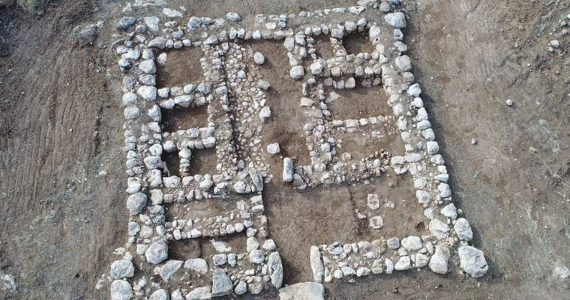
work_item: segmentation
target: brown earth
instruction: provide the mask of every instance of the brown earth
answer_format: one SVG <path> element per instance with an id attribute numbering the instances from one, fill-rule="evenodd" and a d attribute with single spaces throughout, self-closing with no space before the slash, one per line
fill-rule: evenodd
<path id="1" fill-rule="evenodd" d="M 424 98 L 450 171 L 455 198 L 475 229 L 476 245 L 484 251 L 491 266 L 489 273 L 480 280 L 466 279 L 457 274 L 442 276 L 423 271 L 372 277 L 326 285 L 331 299 L 440 298 L 568 299 L 569 282 L 554 278 L 553 268 L 558 263 L 570 266 L 570 190 L 569 117 L 570 55 L 546 52 L 547 44 L 558 21 L 570 12 L 570 2 L 557 0 L 549 1 L 434 0 L 430 1 L 404 1 L 411 26 L 406 31 L 416 77 L 424 90 Z M 87 2 L 63 0 L 50 3 L 41 16 L 32 16 L 14 8 L 0 10 L 0 34 L 2 38 L 0 64 L 0 260 L 0 274 L 14 274 L 18 288 L 15 294 L 0 294 L 0 298 L 27 299 L 108 299 L 108 289 L 94 290 L 97 280 L 115 258 L 111 250 L 124 244 L 127 212 L 124 208 L 125 184 L 122 145 L 119 75 L 111 47 L 114 12 L 124 3 Z M 274 13 L 337 6 L 351 1 L 217 1 L 183 1 L 195 15 L 223 16 L 229 10 L 243 14 Z M 69 38 L 74 25 L 109 19 L 95 46 L 81 46 Z M 570 46 L 570 38 L 559 38 L 564 50 Z M 286 245 L 297 243 L 299 236 L 292 234 Z M 512 98 L 515 105 L 509 109 L 503 102 Z M 477 145 L 471 145 L 471 138 L 477 138 Z"/>

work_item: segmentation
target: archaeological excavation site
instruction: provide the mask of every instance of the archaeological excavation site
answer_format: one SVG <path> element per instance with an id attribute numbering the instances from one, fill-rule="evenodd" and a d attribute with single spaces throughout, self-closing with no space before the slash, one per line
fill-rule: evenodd
<path id="1" fill-rule="evenodd" d="M 484 1 L 321 0 L 313 1 L 237 0 L 33 1 L 0 0 L 0 220 L 0 299 L 142 299 L 161 300 L 232 299 L 568 299 L 570 292 L 570 82 L 570 3 L 563 1 Z"/>

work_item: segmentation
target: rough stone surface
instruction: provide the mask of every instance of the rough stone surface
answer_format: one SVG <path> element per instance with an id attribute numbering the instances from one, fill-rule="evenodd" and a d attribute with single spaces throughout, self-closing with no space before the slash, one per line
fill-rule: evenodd
<path id="1" fill-rule="evenodd" d="M 217 297 L 221 296 L 228 295 L 233 292 L 233 288 L 232 281 L 223 269 L 217 269 L 213 271 L 212 282 L 212 287 L 211 292 L 213 297 Z"/>
<path id="2" fill-rule="evenodd" d="M 279 300 L 324 300 L 324 287 L 322 284 L 315 282 L 304 282 L 295 284 L 279 289 Z"/>
<path id="3" fill-rule="evenodd" d="M 459 257 L 460 261 L 460 266 L 463 271 L 475 278 L 478 278 L 482 276 L 486 273 L 488 269 L 488 265 L 484 256 L 484 253 L 480 250 L 471 246 L 461 246 L 458 250 Z"/>
<path id="4" fill-rule="evenodd" d="M 168 258 L 168 247 L 165 241 L 158 241 L 153 243 L 152 243 L 145 252 L 145 256 L 148 262 L 154 264 L 158 264 Z"/>
<path id="5" fill-rule="evenodd" d="M 111 299 L 114 300 L 126 300 L 131 299 L 132 295 L 133 297 L 133 292 L 131 284 L 128 281 L 124 280 L 116 280 L 112 282 L 111 287 Z"/>

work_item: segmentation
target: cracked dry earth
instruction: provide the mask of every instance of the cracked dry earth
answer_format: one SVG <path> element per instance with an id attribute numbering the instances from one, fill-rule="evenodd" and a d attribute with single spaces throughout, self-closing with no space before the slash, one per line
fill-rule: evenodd
<path id="1" fill-rule="evenodd" d="M 143 297 L 199 298 L 214 296 L 272 298 L 310 291 L 295 287 L 298 282 L 322 281 L 326 299 L 436 298 L 534 298 L 563 299 L 568 293 L 569 200 L 568 113 L 569 87 L 566 21 L 570 5 L 561 1 L 545 3 L 512 1 L 404 2 L 399 7 L 382 1 L 353 2 L 349 1 L 274 2 L 268 1 L 215 1 L 214 5 L 185 0 L 145 7 L 132 2 L 130 12 L 121 12 L 129 3 L 50 3 L 42 16 L 31 17 L 15 9 L 2 10 L 3 34 L 9 42 L 9 55 L 1 58 L 1 211 L 0 270 L 4 283 L 1 296 L 13 299 Z M 97 24 L 98 37 L 91 46 L 72 39 L 71 27 Z M 403 27 L 393 12 L 404 12 L 407 27 Z M 137 16 L 132 25 L 125 16 Z M 155 23 L 164 30 L 153 32 Z M 278 293 L 277 287 L 292 285 Z"/>

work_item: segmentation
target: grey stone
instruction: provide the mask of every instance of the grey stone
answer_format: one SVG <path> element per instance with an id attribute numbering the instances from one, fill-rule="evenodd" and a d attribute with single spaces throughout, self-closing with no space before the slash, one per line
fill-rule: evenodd
<path id="1" fill-rule="evenodd" d="M 401 12 L 396 12 L 394 13 L 389 13 L 384 16 L 385 21 L 390 25 L 394 27 L 399 29 L 406 28 L 407 24 L 405 15 Z"/>
<path id="2" fill-rule="evenodd" d="M 135 106 L 130 105 L 126 107 L 125 106 L 124 113 L 123 111 L 125 119 L 129 120 L 133 120 L 139 117 L 140 115 L 140 110 Z"/>
<path id="3" fill-rule="evenodd" d="M 419 268 L 425 267 L 429 263 L 430 259 L 429 257 L 421 253 L 416 253 L 415 256 L 415 260 L 414 267 Z"/>
<path id="4" fill-rule="evenodd" d="M 136 18 L 132 17 L 122 17 L 116 24 L 116 29 L 127 29 L 136 23 Z"/>
<path id="5" fill-rule="evenodd" d="M 321 256 L 319 248 L 315 246 L 311 246 L 310 251 L 310 263 L 313 274 L 313 277 L 316 282 L 322 282 L 323 277 L 324 273 L 324 267 L 321 258 Z"/>
<path id="6" fill-rule="evenodd" d="M 234 290 L 234 291 L 237 295 L 241 295 L 246 293 L 247 291 L 247 283 L 243 281 L 239 281 Z"/>
<path id="7" fill-rule="evenodd" d="M 445 246 L 438 246 L 440 245 L 436 246 L 435 251 L 430 260 L 429 264 L 429 268 L 434 272 L 438 274 L 446 274 L 448 271 L 448 261 L 450 256 L 450 252 L 448 248 Z"/>
<path id="8" fill-rule="evenodd" d="M 160 20 L 158 17 L 154 16 L 149 16 L 151 17 L 145 17 L 144 20 L 146 25 L 150 31 L 154 32 L 158 32 L 160 28 Z"/>
<path id="9" fill-rule="evenodd" d="M 388 248 L 395 250 L 399 248 L 400 246 L 400 240 L 396 237 L 391 237 L 386 241 L 387 243 Z"/>
<path id="10" fill-rule="evenodd" d="M 156 71 L 156 67 L 153 59 L 148 59 L 146 60 L 145 60 L 140 63 L 139 64 L 138 68 L 145 73 L 150 74 L 154 74 Z"/>
<path id="11" fill-rule="evenodd" d="M 464 218 L 460 218 L 455 221 L 454 225 L 454 229 L 460 239 L 466 241 L 471 241 L 473 238 L 473 233 L 470 225 L 468 221 Z"/>
<path id="12" fill-rule="evenodd" d="M 274 155 L 280 153 L 280 147 L 278 143 L 272 143 L 267 146 L 267 152 L 270 154 Z"/>
<path id="13" fill-rule="evenodd" d="M 396 58 L 395 61 L 396 66 L 402 71 L 404 72 L 408 71 L 412 69 L 411 62 L 409 56 L 405 55 L 404 55 Z"/>
<path id="14" fill-rule="evenodd" d="M 172 9 L 168 8 L 164 8 L 162 12 L 163 12 L 163 14 L 170 18 L 182 18 L 183 16 L 182 12 Z"/>
<path id="15" fill-rule="evenodd" d="M 324 300 L 324 287 L 321 283 L 313 282 L 304 282 L 295 284 L 279 289 L 279 300 Z"/>
<path id="16" fill-rule="evenodd" d="M 257 65 L 261 65 L 264 64 L 265 60 L 265 58 L 263 54 L 259 52 L 255 52 L 254 55 L 254 61 Z"/>
<path id="17" fill-rule="evenodd" d="M 422 92 L 421 88 L 418 83 L 414 83 L 416 84 L 411 85 L 407 90 L 408 95 L 415 97 L 418 97 L 421 93 Z"/>
<path id="18" fill-rule="evenodd" d="M 168 258 L 168 247 L 166 242 L 162 241 L 158 241 L 153 243 L 149 246 L 145 252 L 145 256 L 147 261 L 152 264 L 158 264 Z"/>
<path id="19" fill-rule="evenodd" d="M 234 12 L 228 12 L 226 15 L 226 19 L 230 20 L 231 21 L 236 22 L 241 21 L 241 19 L 240 15 Z"/>
<path id="20" fill-rule="evenodd" d="M 430 233 L 438 239 L 448 238 L 449 229 L 450 231 L 449 226 L 445 223 L 438 219 L 435 219 L 431 220 L 428 226 Z"/>
<path id="21" fill-rule="evenodd" d="M 156 99 L 157 95 L 157 90 L 155 86 L 140 86 L 137 90 L 137 94 L 141 96 L 144 100 L 153 101 Z"/>
<path id="22" fill-rule="evenodd" d="M 178 260 L 168 260 L 166 263 L 161 266 L 156 268 L 156 273 L 166 282 L 168 282 L 173 275 L 179 270 L 183 263 L 182 261 Z"/>
<path id="23" fill-rule="evenodd" d="M 112 282 L 111 287 L 111 299 L 114 300 L 128 300 L 132 298 L 133 296 L 132 286 L 131 285 L 128 281 L 124 280 L 116 280 Z"/>
<path id="24" fill-rule="evenodd" d="M 304 75 L 304 68 L 301 66 L 293 66 L 290 70 L 290 77 L 295 80 L 301 79 Z"/>
<path id="25" fill-rule="evenodd" d="M 132 215 L 136 215 L 140 213 L 144 208 L 145 207 L 147 202 L 147 198 L 146 194 L 140 193 L 136 193 L 129 196 L 126 204 L 127 208 Z"/>
<path id="26" fill-rule="evenodd" d="M 394 266 L 394 269 L 399 271 L 411 269 L 411 260 L 409 256 L 403 256 L 401 257 L 400 257 Z"/>
<path id="27" fill-rule="evenodd" d="M 204 287 L 200 287 L 196 288 L 189 292 L 186 296 L 186 300 L 204 300 L 211 299 L 212 297 L 211 288 L 208 286 Z"/>
<path id="28" fill-rule="evenodd" d="M 293 179 L 294 168 L 292 159 L 288 157 L 287 157 L 283 159 L 283 169 L 282 178 L 284 182 L 292 182 L 294 178 Z"/>
<path id="29" fill-rule="evenodd" d="M 184 264 L 184 268 L 186 268 L 190 270 L 198 273 L 201 275 L 205 275 L 208 271 L 208 266 L 207 261 L 201 258 L 197 258 L 195 259 L 191 259 L 187 260 Z"/>
<path id="30" fill-rule="evenodd" d="M 323 71 L 324 67 L 322 63 L 320 61 L 316 61 L 310 65 L 310 68 L 311 74 L 316 75 L 320 75 Z"/>
<path id="31" fill-rule="evenodd" d="M 260 250 L 251 250 L 253 251 L 249 252 L 249 261 L 255 264 L 259 264 L 263 263 L 265 259 L 265 255 L 264 251 Z"/>
<path id="32" fill-rule="evenodd" d="M 459 257 L 460 261 L 460 266 L 463 271 L 475 278 L 478 278 L 482 276 L 486 273 L 488 269 L 488 265 L 482 251 L 478 249 L 471 246 L 461 246 L 458 250 Z"/>
<path id="33" fill-rule="evenodd" d="M 426 149 L 428 154 L 431 155 L 437 154 L 439 151 L 439 146 L 437 142 L 433 141 L 427 141 L 426 144 Z"/>
<path id="34" fill-rule="evenodd" d="M 170 300 L 170 296 L 167 290 L 163 289 L 158 289 L 160 290 L 157 290 L 150 295 L 149 300 Z"/>
<path id="35" fill-rule="evenodd" d="M 441 209 L 441 214 L 448 218 L 455 219 L 457 218 L 457 210 L 454 204 L 452 202 Z"/>
<path id="36" fill-rule="evenodd" d="M 110 274 L 113 279 L 119 279 L 127 277 L 133 277 L 134 275 L 134 267 L 131 260 L 128 260 L 124 259 L 122 260 L 118 260 L 112 263 L 111 267 L 111 271 Z"/>
<path id="37" fill-rule="evenodd" d="M 259 80 L 258 83 L 258 87 L 263 90 L 268 90 L 270 87 L 271 86 L 270 83 L 264 80 Z"/>
<path id="38" fill-rule="evenodd" d="M 149 48 L 153 48 L 164 49 L 166 44 L 166 38 L 159 36 L 149 41 L 148 46 Z"/>
<path id="39" fill-rule="evenodd" d="M 416 251 L 422 248 L 422 242 L 419 236 L 409 236 L 403 239 L 402 238 L 401 245 L 407 250 L 412 251 Z"/>
<path id="40" fill-rule="evenodd" d="M 233 292 L 233 285 L 231 280 L 223 269 L 217 269 L 213 271 L 212 280 L 212 287 L 211 292 L 213 297 L 217 297 L 221 296 L 228 295 Z"/>
<path id="41" fill-rule="evenodd" d="M 282 284 L 283 278 L 283 268 L 281 259 L 279 253 L 275 252 L 274 252 L 269 255 L 267 265 L 271 280 L 272 285 L 276 288 L 280 288 Z"/>

